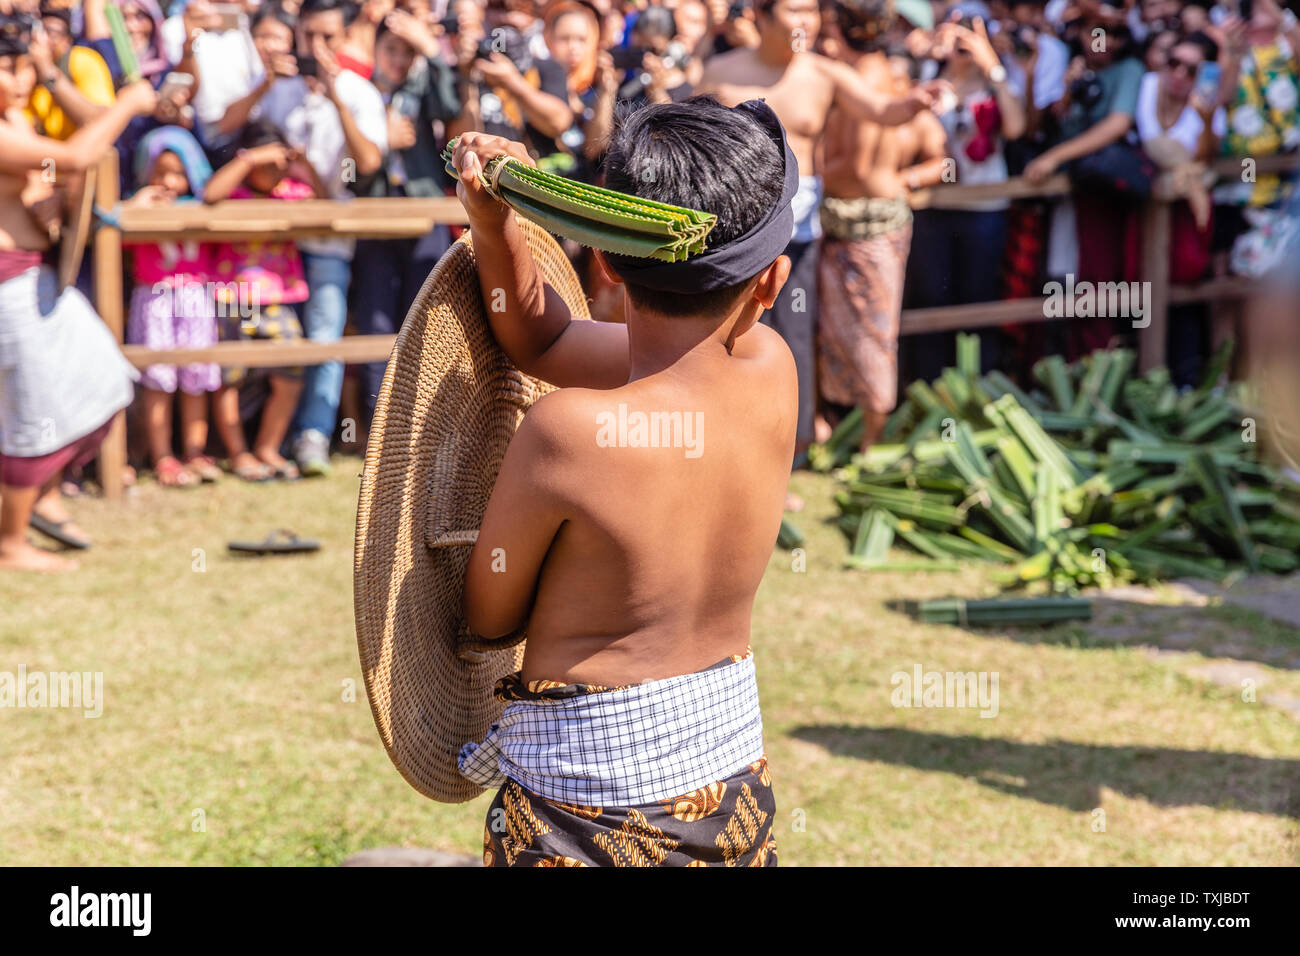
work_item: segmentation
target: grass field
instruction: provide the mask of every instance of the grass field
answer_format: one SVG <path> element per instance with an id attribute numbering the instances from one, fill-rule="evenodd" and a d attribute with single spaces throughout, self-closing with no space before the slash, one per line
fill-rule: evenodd
<path id="1" fill-rule="evenodd" d="M 810 505 L 797 519 L 807 536 L 805 571 L 793 571 L 791 556 L 776 552 L 758 599 L 752 633 L 778 810 L 775 829 L 781 865 L 873 864 L 1286 865 L 1300 861 L 1300 707 L 1284 706 L 1300 700 L 1300 631 L 1237 608 L 1174 606 L 1174 594 L 1152 594 L 1147 603 L 1106 600 L 1088 625 L 987 633 L 914 623 L 887 605 L 901 597 L 983 596 L 995 590 L 979 569 L 955 574 L 873 574 L 840 569 L 845 544 L 830 526 L 829 480 L 801 474 L 794 484 Z M 362 848 L 402 845 L 479 853 L 487 795 L 461 807 L 434 804 L 411 790 L 387 760 L 366 704 L 352 628 L 351 556 L 359 459 L 337 457 L 334 477 L 291 485 L 247 486 L 232 479 L 192 491 L 166 491 L 145 482 L 129 502 L 77 501 L 71 506 L 96 543 L 73 576 L 0 576 L 0 671 L 103 671 L 105 705 L 98 719 L 67 709 L 0 709 L 0 864 L 336 864 Z M 893 707 L 891 674 L 924 670 L 998 672 L 998 715 L 983 719 L 977 709 Z M 280 526 L 323 541 L 316 555 L 240 560 L 224 550 L 230 538 L 257 538 Z"/>

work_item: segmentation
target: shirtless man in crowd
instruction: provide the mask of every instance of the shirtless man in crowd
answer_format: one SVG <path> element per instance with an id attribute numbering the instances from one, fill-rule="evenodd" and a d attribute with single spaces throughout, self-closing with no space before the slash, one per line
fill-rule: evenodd
<path id="1" fill-rule="evenodd" d="M 824 234 L 819 263 L 819 319 L 817 331 L 818 386 L 821 399 L 835 405 L 863 408 L 864 418 L 860 446 L 863 452 L 878 439 L 897 395 L 897 346 L 905 269 L 911 241 L 912 216 L 908 200 L 911 191 L 940 182 L 947 162 L 945 129 L 933 112 L 922 111 L 906 124 L 892 127 L 854 117 L 837 105 L 829 114 L 824 135 L 823 175 L 826 195 L 820 212 Z M 886 41 L 894 20 L 891 0 L 835 0 L 833 31 L 839 34 L 841 57 L 868 83 L 883 94 L 904 95 L 912 82 L 907 74 L 898 75 L 886 52 Z M 819 416 L 818 432 L 830 430 Z"/>
<path id="2" fill-rule="evenodd" d="M 795 228 L 785 253 L 791 260 L 791 276 L 775 305 L 762 319 L 781 333 L 795 357 L 799 381 L 799 413 L 796 458 L 813 442 L 816 389 L 814 355 L 817 273 L 816 243 L 821 234 L 818 212 L 821 196 L 821 181 L 814 174 L 814 156 L 833 105 L 853 117 L 886 126 L 901 125 L 935 103 L 943 85 L 934 83 L 917 86 L 904 96 L 895 96 L 863 79 L 848 65 L 811 52 L 822 23 L 818 0 L 756 0 L 755 11 L 760 40 L 758 47 L 736 49 L 712 58 L 706 65 L 699 92 L 712 94 L 728 107 L 752 99 L 764 99 L 783 123 L 800 171 L 800 189 L 794 200 Z"/>

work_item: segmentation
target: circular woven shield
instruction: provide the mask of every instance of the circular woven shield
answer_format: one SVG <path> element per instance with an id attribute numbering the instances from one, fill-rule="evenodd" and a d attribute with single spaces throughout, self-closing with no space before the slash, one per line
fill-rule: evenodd
<path id="1" fill-rule="evenodd" d="M 442 802 L 464 802 L 483 790 L 459 775 L 455 758 L 463 743 L 482 740 L 505 706 L 492 693 L 496 680 L 522 665 L 523 632 L 491 643 L 466 633 L 461 612 L 462 589 L 468 560 L 506 448 L 526 409 L 551 387 L 516 370 L 491 335 L 480 290 L 471 240 L 467 233 L 444 255 L 425 282 L 400 329 L 377 399 L 359 495 L 354 561 L 354 609 L 360 659 L 373 716 L 389 756 L 403 777 L 420 792 Z M 585 295 L 557 241 L 539 227 L 519 221 L 544 278 L 561 295 L 576 318 L 589 319 Z"/>

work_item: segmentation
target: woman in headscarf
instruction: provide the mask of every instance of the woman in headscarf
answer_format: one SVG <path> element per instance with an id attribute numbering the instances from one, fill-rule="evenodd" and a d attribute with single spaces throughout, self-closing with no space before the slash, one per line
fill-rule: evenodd
<path id="1" fill-rule="evenodd" d="M 171 66 L 164 52 L 162 27 L 164 19 L 162 11 L 156 0 L 123 0 L 120 4 L 126 29 L 138 62 L 141 78 L 150 81 L 156 89 Z M 116 81 L 121 82 L 123 71 L 114 48 L 105 11 L 107 0 L 85 0 L 83 5 L 84 21 L 83 37 L 105 60 Z"/>

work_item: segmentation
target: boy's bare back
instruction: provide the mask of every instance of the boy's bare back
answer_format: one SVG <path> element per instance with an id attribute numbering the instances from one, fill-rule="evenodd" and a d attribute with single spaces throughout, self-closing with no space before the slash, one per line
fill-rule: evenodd
<path id="1" fill-rule="evenodd" d="M 470 629 L 487 637 L 499 637 L 527 624 L 528 635 L 521 679 L 620 685 L 693 673 L 748 649 L 752 606 L 779 528 L 794 446 L 798 399 L 795 363 L 782 338 L 756 320 L 774 301 L 789 272 L 789 260 L 779 253 L 791 229 L 787 219 L 776 250 L 721 299 L 729 305 L 669 315 L 627 299 L 625 324 L 575 322 L 558 294 L 544 282 L 511 212 L 481 192 L 481 164 L 503 151 L 526 161 L 522 148 L 494 137 L 466 133 L 456 151 L 461 198 L 469 214 L 484 301 L 504 300 L 504 309 L 489 315 L 497 340 L 520 369 L 561 387 L 530 408 L 506 453 L 468 566 L 464 606 Z"/>
<path id="2" fill-rule="evenodd" d="M 712 337 L 666 369 L 613 390 L 564 389 L 547 396 L 525 421 L 547 438 L 530 466 L 554 496 L 550 503 L 564 519 L 543 564 L 530 623 L 522 678 L 621 684 L 693 672 L 748 648 L 751 608 L 779 526 L 793 448 L 797 401 L 794 363 L 786 346 L 771 329 L 758 325 L 740 338 L 731 355 Z M 483 529 L 490 541 L 498 521 L 509 523 L 512 517 L 490 513 Z M 651 440 L 670 447 L 646 447 Z"/>

